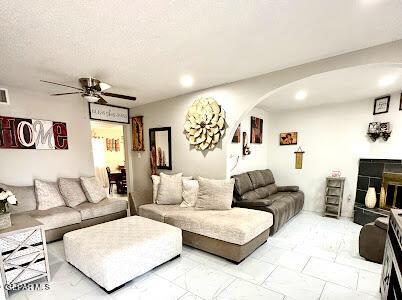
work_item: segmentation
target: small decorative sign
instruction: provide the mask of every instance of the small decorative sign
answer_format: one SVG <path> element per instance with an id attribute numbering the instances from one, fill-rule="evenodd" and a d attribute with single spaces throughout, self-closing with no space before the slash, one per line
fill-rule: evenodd
<path id="1" fill-rule="evenodd" d="M 385 97 L 376 98 L 374 102 L 374 110 L 373 115 L 381 114 L 386 113 L 388 112 L 390 103 L 390 96 L 383 96 Z"/>
<path id="2" fill-rule="evenodd" d="M 295 158 L 295 169 L 302 169 L 303 158 L 303 154 L 305 153 L 300 146 L 297 150 L 297 151 L 294 152 L 296 157 Z"/>
<path id="3" fill-rule="evenodd" d="M 68 149 L 68 145 L 67 128 L 66 123 L 44 120 L 30 119 L 10 117 L 0 116 L 0 149 L 34 149 L 55 150 Z"/>
<path id="4" fill-rule="evenodd" d="M 129 124 L 129 110 L 128 108 L 110 105 L 103 105 L 96 103 L 89 103 L 89 111 L 90 119 L 95 120 L 106 121 L 120 123 Z"/>
<path id="5" fill-rule="evenodd" d="M 145 151 L 144 143 L 143 126 L 143 116 L 137 116 L 132 118 L 132 144 L 133 142 L 132 149 L 134 151 Z"/>

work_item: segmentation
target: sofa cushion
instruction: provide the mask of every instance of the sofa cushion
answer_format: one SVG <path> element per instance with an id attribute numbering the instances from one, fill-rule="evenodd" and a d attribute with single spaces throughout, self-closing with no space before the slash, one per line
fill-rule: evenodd
<path id="1" fill-rule="evenodd" d="M 60 178 L 59 181 L 59 188 L 60 192 L 64 199 L 67 206 L 71 207 L 75 207 L 75 206 L 84 202 L 88 200 L 87 199 L 82 188 L 80 181 L 80 179 L 76 178 Z"/>
<path id="2" fill-rule="evenodd" d="M 254 209 L 253 208 L 263 207 L 271 205 L 273 202 L 273 200 L 271 199 L 258 199 L 256 200 L 244 200 L 237 202 L 237 206 L 239 207 L 248 208 Z"/>
<path id="3" fill-rule="evenodd" d="M 272 226 L 273 222 L 272 214 L 266 212 L 241 208 L 233 208 L 229 210 L 211 210 L 205 211 L 194 208 L 188 208 L 181 210 L 172 210 L 167 213 L 164 218 L 166 223 L 180 228 L 183 230 L 239 245 L 243 245 L 251 240 Z"/>
<path id="4" fill-rule="evenodd" d="M 4 189 L 5 190 L 9 190 L 15 195 L 18 202 L 18 205 L 10 205 L 10 211 L 13 215 L 13 213 L 17 213 L 35 210 L 37 206 L 37 202 L 36 199 L 34 186 L 16 186 L 1 184 L 0 182 L 0 187 Z"/>
<path id="5" fill-rule="evenodd" d="M 35 180 L 35 191 L 38 205 L 37 206 L 37 210 L 47 210 L 54 207 L 65 206 L 65 202 L 59 190 L 57 182 L 48 182 L 40 180 Z"/>
<path id="6" fill-rule="evenodd" d="M 110 198 L 106 198 L 98 203 L 85 202 L 78 205 L 73 208 L 80 213 L 82 220 L 85 220 L 103 216 L 123 211 L 127 209 L 127 201 L 123 199 Z"/>
<path id="7" fill-rule="evenodd" d="M 267 198 L 269 196 L 278 192 L 277 186 L 274 184 L 269 184 L 271 185 L 264 186 L 248 192 L 242 195 L 241 198 L 243 200 L 255 200 Z"/>
<path id="8" fill-rule="evenodd" d="M 146 205 L 141 205 L 139 208 L 139 214 L 140 216 L 155 220 L 161 222 L 165 222 L 165 216 L 170 212 L 180 210 L 188 210 L 188 208 L 186 207 L 181 207 L 178 205 L 168 205 L 148 204 L 144 204 Z"/>
<path id="9" fill-rule="evenodd" d="M 376 219 L 374 223 L 375 223 L 375 225 L 382 229 L 387 230 L 389 225 L 389 217 L 380 217 Z"/>
<path id="10" fill-rule="evenodd" d="M 253 185 L 249 176 L 248 173 L 242 173 L 244 174 L 234 175 L 233 177 L 235 180 L 235 188 L 240 197 L 241 196 L 246 193 L 252 190 L 253 190 Z"/>
<path id="11" fill-rule="evenodd" d="M 254 189 L 272 184 L 276 183 L 275 182 L 272 172 L 270 170 L 266 169 L 267 170 L 257 170 L 249 172 L 248 173 L 249 177 L 250 177 Z"/>
<path id="12" fill-rule="evenodd" d="M 44 230 L 48 230 L 79 223 L 81 222 L 81 216 L 79 212 L 71 208 L 64 206 L 56 207 L 45 210 L 40 210 L 32 211 L 29 215 L 43 224 L 44 224 Z"/>
<path id="13" fill-rule="evenodd" d="M 180 204 L 182 201 L 182 173 L 171 175 L 160 173 L 160 182 L 157 193 L 156 202 L 158 204 Z"/>
<path id="14" fill-rule="evenodd" d="M 224 180 L 217 180 L 198 177 L 199 187 L 198 196 L 195 207 L 198 209 L 209 210 L 230 210 L 233 198 L 234 179 Z"/>
<path id="15" fill-rule="evenodd" d="M 101 186 L 95 177 L 80 177 L 81 184 L 84 192 L 88 201 L 93 203 L 97 203 L 106 198 L 107 196 L 105 189 Z"/>

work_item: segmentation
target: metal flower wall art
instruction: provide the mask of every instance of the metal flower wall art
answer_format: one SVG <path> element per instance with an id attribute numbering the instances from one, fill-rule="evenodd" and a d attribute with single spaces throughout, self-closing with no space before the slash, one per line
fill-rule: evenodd
<path id="1" fill-rule="evenodd" d="M 190 107 L 186 116 L 186 121 L 184 125 L 186 136 L 190 144 L 194 146 L 198 150 L 213 150 L 225 133 L 225 112 L 214 98 L 200 98 L 195 100 L 191 107 Z"/>

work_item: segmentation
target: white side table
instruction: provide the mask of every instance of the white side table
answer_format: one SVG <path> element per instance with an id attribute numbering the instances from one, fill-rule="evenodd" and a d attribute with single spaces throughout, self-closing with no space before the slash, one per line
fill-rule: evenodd
<path id="1" fill-rule="evenodd" d="M 45 234 L 43 228 L 43 224 L 36 220 L 26 215 L 20 215 L 11 215 L 11 220 L 12 226 L 8 228 L 0 230 L 0 269 L 2 281 L 2 285 L 6 298 L 9 292 L 3 286 L 13 284 L 17 285 L 27 283 L 45 277 L 50 281 L 49 265 L 47 251 Z"/>

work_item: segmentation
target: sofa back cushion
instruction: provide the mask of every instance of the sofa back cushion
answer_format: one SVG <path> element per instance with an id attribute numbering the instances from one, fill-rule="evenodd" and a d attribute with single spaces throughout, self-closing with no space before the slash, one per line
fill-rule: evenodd
<path id="1" fill-rule="evenodd" d="M 254 189 L 255 189 L 266 186 L 272 184 L 276 183 L 275 182 L 272 172 L 268 169 L 264 170 L 257 170 L 249 172 L 248 173 Z"/>
<path id="2" fill-rule="evenodd" d="M 35 195 L 35 191 L 34 186 L 16 186 L 1 184 L 0 182 L 0 187 L 4 189 L 5 190 L 9 190 L 15 195 L 18 202 L 17 206 L 13 205 L 9 205 L 10 211 L 12 213 L 17 213 L 29 211 L 36 210 L 37 206 L 37 203 Z"/>
<path id="3" fill-rule="evenodd" d="M 253 185 L 249 176 L 248 173 L 241 173 L 243 174 L 234 175 L 233 177 L 235 180 L 235 192 L 239 195 L 237 196 L 241 196 L 246 193 L 253 190 Z"/>
<path id="4" fill-rule="evenodd" d="M 231 209 L 232 199 L 233 199 L 234 179 L 224 180 L 217 180 L 198 177 L 199 188 L 198 195 L 195 207 L 198 209 L 207 210 L 227 210 Z"/>
<path id="5" fill-rule="evenodd" d="M 70 207 L 74 207 L 82 203 L 87 201 L 87 199 L 82 188 L 79 178 L 60 178 L 59 181 L 59 188 L 60 192 L 64 198 L 66 204 Z"/>
<path id="6" fill-rule="evenodd" d="M 273 194 L 277 193 L 278 191 L 276 184 L 269 184 L 271 185 L 264 186 L 248 192 L 242 195 L 241 198 L 242 200 L 246 200 L 253 201 L 260 199 L 264 199 L 268 197 Z"/>
<path id="7" fill-rule="evenodd" d="M 80 177 L 81 185 L 86 197 L 88 201 L 93 203 L 97 203 L 106 198 L 107 198 L 107 195 L 105 190 L 99 183 L 96 178 L 97 177 Z"/>
<path id="8" fill-rule="evenodd" d="M 52 208 L 61 206 L 65 206 L 65 202 L 59 190 L 57 182 L 49 182 L 36 179 L 34 182 L 35 186 L 35 191 L 38 204 L 37 207 L 38 210 L 46 210 Z"/>

